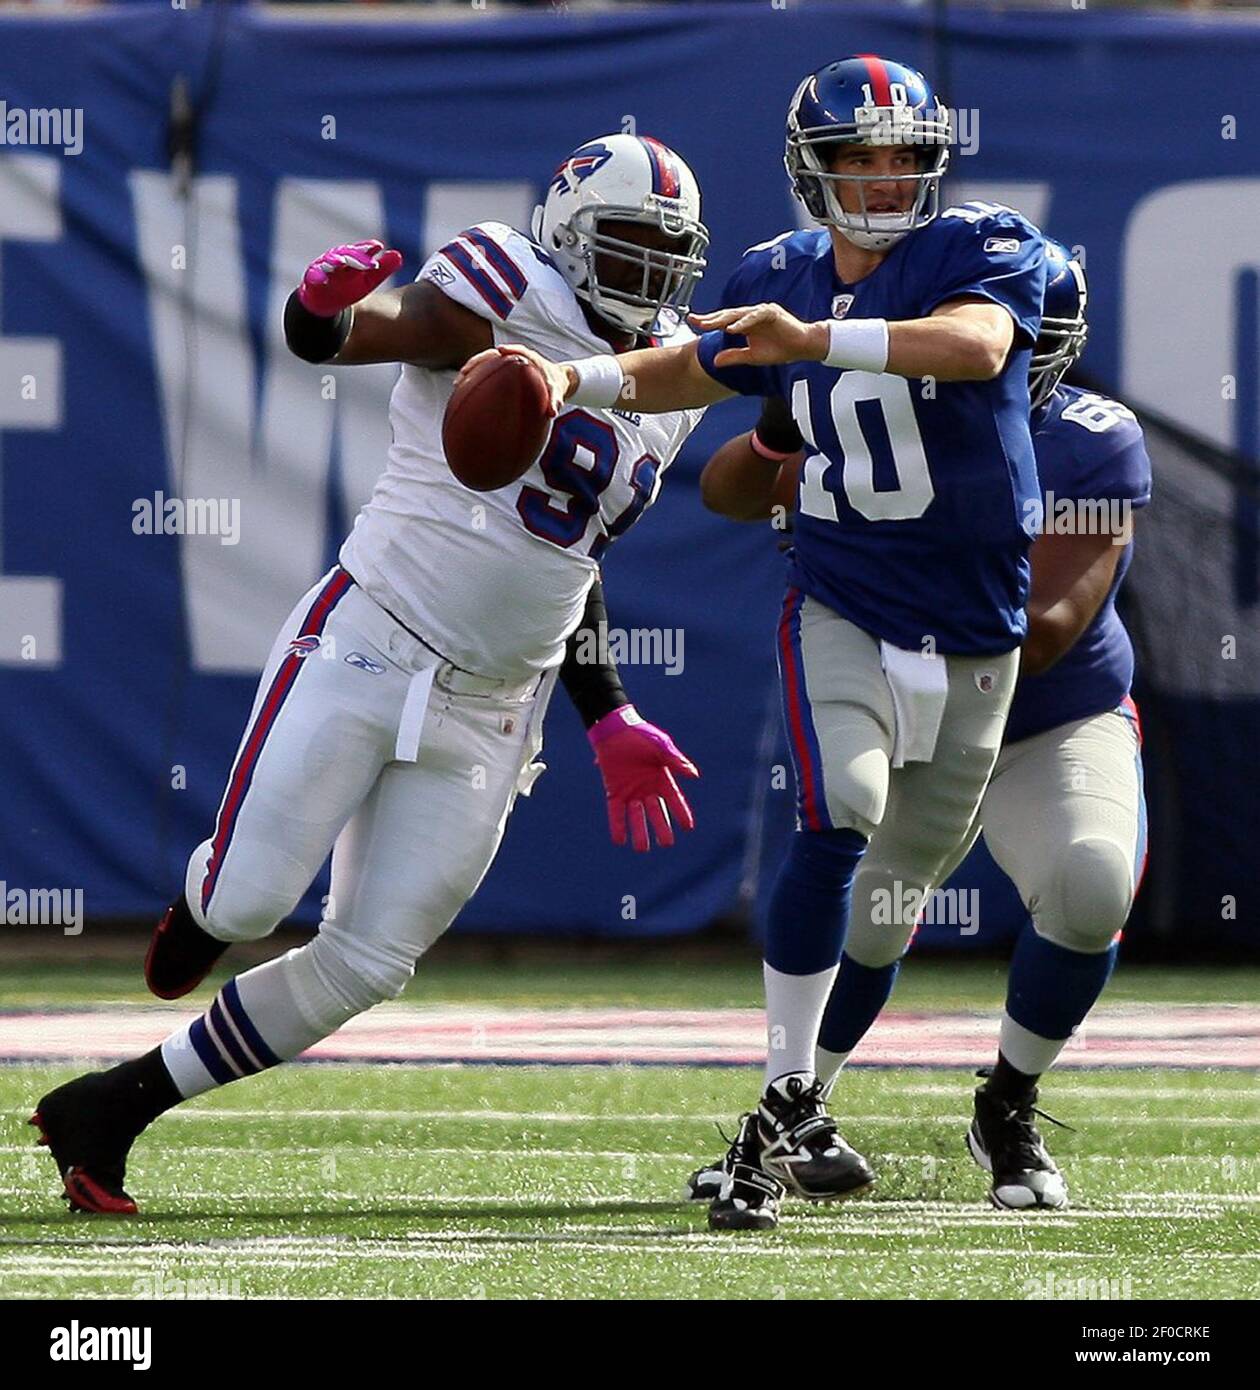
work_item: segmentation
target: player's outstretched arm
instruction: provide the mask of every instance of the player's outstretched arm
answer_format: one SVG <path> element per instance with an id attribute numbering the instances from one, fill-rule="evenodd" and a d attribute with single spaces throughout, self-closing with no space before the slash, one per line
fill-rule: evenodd
<path id="1" fill-rule="evenodd" d="M 576 362 L 552 363 L 529 348 L 516 344 L 502 344 L 492 350 L 497 354 L 522 356 L 539 368 L 548 383 L 553 415 L 567 404 L 626 409 L 650 414 L 704 407 L 737 394 L 710 377 L 698 360 L 695 339 L 681 345 L 633 350 L 616 356 L 599 356 Z M 467 361 L 461 375 L 472 370 L 487 353 Z"/>
<path id="2" fill-rule="evenodd" d="M 781 460 L 768 459 L 757 451 L 753 443 L 754 433 L 750 431 L 723 444 L 710 458 L 703 469 L 700 481 L 701 498 L 706 509 L 732 520 L 743 522 L 770 520 L 779 508 L 783 516 L 789 516 L 795 510 L 795 497 L 803 454 L 799 452 Z"/>
<path id="3" fill-rule="evenodd" d="M 608 620 L 601 582 L 597 577 L 589 592 L 583 618 L 568 642 L 559 677 L 584 724 L 604 783 L 612 838 L 620 846 L 629 839 L 636 852 L 650 850 L 653 836 L 660 847 L 675 843 L 671 817 L 688 830 L 694 828 L 694 817 L 675 776 L 698 777 L 699 771 L 664 731 L 643 720 L 629 700 L 607 646 Z"/>
<path id="4" fill-rule="evenodd" d="M 833 367 L 918 378 L 929 376 L 941 381 L 990 380 L 1002 373 L 1014 340 L 1014 321 L 1004 308 L 974 296 L 957 298 L 937 307 L 930 316 L 914 320 L 852 319 L 802 322 L 777 303 L 738 307 L 692 316 L 691 324 L 704 331 L 720 330 L 746 339 L 746 346 L 725 348 L 713 357 L 715 368 L 777 365 L 797 361 L 821 361 Z"/>
<path id="5" fill-rule="evenodd" d="M 402 256 L 375 240 L 332 248 L 307 266 L 302 282 L 287 301 L 284 321 L 286 340 L 293 353 L 309 362 L 343 365 L 398 362 L 439 369 L 458 367 L 494 341 L 489 323 L 442 293 L 433 283 L 422 281 L 396 289 L 377 289 L 401 265 Z"/>
<path id="6" fill-rule="evenodd" d="M 940 381 L 989 381 L 1002 374 L 1014 342 L 1015 324 L 1008 310 L 994 303 L 974 298 L 953 300 L 939 306 L 926 318 L 889 323 L 889 372 L 911 378 L 933 377 Z"/>
<path id="7" fill-rule="evenodd" d="M 785 400 L 768 397 L 755 429 L 726 442 L 714 453 L 704 467 L 700 481 L 701 500 L 708 510 L 736 521 L 770 520 L 778 507 L 784 520 L 794 511 L 799 468 L 803 460 L 802 438 Z"/>
<path id="8" fill-rule="evenodd" d="M 1100 609 L 1109 591 L 1127 538 L 1108 534 L 1059 534 L 1047 532 L 1036 538 L 1030 556 L 1032 579 L 1027 609 L 1029 632 L 1021 652 L 1020 675 L 1037 675 L 1047 670 L 1073 647 Z"/>

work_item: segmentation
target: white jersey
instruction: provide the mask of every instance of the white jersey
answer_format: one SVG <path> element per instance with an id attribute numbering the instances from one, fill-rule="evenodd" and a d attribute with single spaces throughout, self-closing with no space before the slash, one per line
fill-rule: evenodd
<path id="1" fill-rule="evenodd" d="M 699 409 L 651 415 L 570 406 L 558 416 L 540 456 L 519 481 L 491 493 L 472 492 L 457 481 L 444 460 L 440 429 L 456 373 L 404 365 L 389 404 L 393 439 L 387 467 L 340 552 L 341 563 L 378 603 L 455 665 L 483 676 L 523 679 L 561 663 L 567 638 L 577 628 L 605 546 L 633 524 L 658 493 L 664 471 L 704 412 Z M 488 222 L 470 228 L 431 256 L 418 275 L 491 323 L 495 342 L 519 342 L 555 362 L 607 352 L 609 346 L 592 332 L 571 289 L 540 248 L 504 223 Z M 692 335 L 682 325 L 660 343 L 677 344 Z"/>

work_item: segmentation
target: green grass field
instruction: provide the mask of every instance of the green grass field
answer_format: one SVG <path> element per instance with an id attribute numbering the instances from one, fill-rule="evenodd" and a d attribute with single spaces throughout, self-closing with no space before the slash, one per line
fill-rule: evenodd
<path id="1" fill-rule="evenodd" d="M 958 1071 L 848 1071 L 832 1103 L 848 1138 L 875 1160 L 881 1179 L 872 1194 L 839 1206 L 786 1205 L 783 1226 L 771 1235 L 718 1236 L 707 1231 L 704 1209 L 679 1200 L 686 1173 L 722 1148 L 716 1129 L 754 1101 L 758 1077 L 746 1068 L 305 1066 L 282 1069 L 192 1102 L 158 1121 L 134 1149 L 128 1184 L 144 1211 L 131 1222 L 69 1216 L 51 1163 L 23 1123 L 40 1093 L 72 1074 L 66 1067 L 0 1067 L 0 1297 L 259 1297 L 892 1298 L 1087 1297 L 1252 1299 L 1260 1295 L 1260 1095 L 1252 1072 L 1064 1071 L 1046 1087 L 1042 1103 L 1076 1132 L 1051 1129 L 1050 1143 L 1073 1188 L 1072 1210 L 1028 1218 L 991 1210 L 963 1143 L 973 1077 Z M 715 1004 L 756 1002 L 757 975 L 742 963 L 690 969 L 480 965 L 455 955 L 422 974 L 407 997 L 415 1002 Z M 138 1000 L 133 969 L 55 970 L 18 962 L 0 980 L 0 1007 L 101 999 Z M 997 964 L 911 964 L 898 1006 L 997 1008 L 1003 975 Z M 1112 999 L 1256 999 L 1256 971 L 1184 972 L 1121 970 Z"/>

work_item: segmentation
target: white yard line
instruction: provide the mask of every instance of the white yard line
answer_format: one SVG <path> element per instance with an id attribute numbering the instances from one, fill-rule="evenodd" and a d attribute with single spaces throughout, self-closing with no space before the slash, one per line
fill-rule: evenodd
<path id="1" fill-rule="evenodd" d="M 351 1107 L 316 1109 L 293 1108 L 237 1109 L 215 1106 L 202 1109 L 173 1109 L 162 1118 L 185 1122 L 244 1119 L 259 1122 L 307 1119 L 359 1120 L 367 1122 L 449 1121 L 503 1123 L 529 1122 L 562 1124 L 626 1123 L 731 1125 L 733 1113 L 677 1114 L 642 1112 L 597 1112 L 455 1109 L 360 1109 Z M 1114 1117 L 1093 1115 L 1089 1125 L 1260 1126 L 1260 1115 L 1254 1118 L 1123 1115 Z M 973 1116 L 963 1113 L 910 1116 L 837 1112 L 836 1118 L 842 1126 L 969 1125 Z M 26 1109 L 1 1112 L 26 1117 Z"/>

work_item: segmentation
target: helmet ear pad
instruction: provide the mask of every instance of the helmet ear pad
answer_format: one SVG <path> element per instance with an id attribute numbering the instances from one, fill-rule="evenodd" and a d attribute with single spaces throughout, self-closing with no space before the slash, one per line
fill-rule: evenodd
<path id="1" fill-rule="evenodd" d="M 543 204 L 537 204 L 533 211 L 530 224 L 532 239 L 540 245 L 543 245 L 543 223 L 545 212 Z"/>

